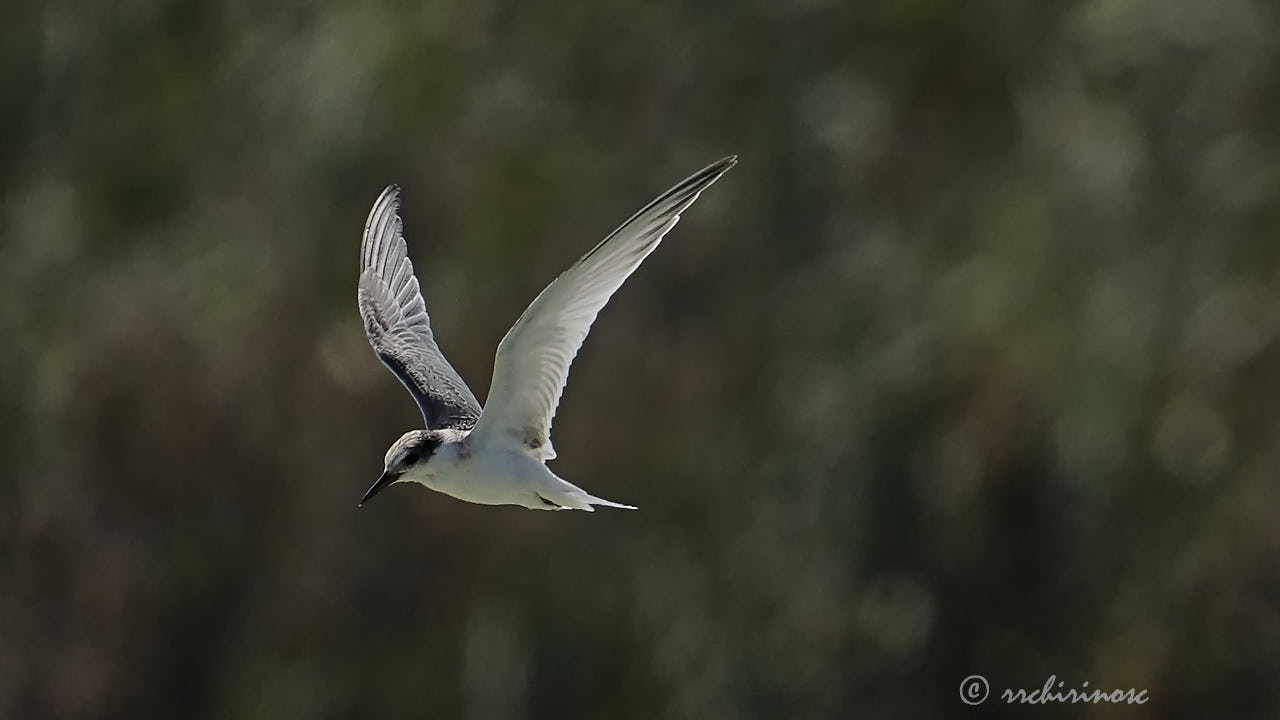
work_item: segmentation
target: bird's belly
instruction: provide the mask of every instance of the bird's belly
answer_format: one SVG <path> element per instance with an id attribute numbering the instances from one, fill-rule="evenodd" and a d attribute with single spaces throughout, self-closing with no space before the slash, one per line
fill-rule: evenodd
<path id="1" fill-rule="evenodd" d="M 467 502 L 489 505 L 515 504 L 530 507 L 540 503 L 535 492 L 540 473 L 549 473 L 542 463 L 517 455 L 504 453 L 496 455 L 480 455 L 462 459 L 457 463 L 441 469 L 425 483 L 429 488 Z"/>

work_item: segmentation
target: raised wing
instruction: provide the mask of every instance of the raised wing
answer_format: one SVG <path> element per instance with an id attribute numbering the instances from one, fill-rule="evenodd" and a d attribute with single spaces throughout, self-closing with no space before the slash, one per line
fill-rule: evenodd
<path id="1" fill-rule="evenodd" d="M 358 304 L 368 339 L 378 357 L 401 381 L 419 404 L 427 429 L 452 428 L 468 429 L 474 426 L 481 410 L 476 398 L 441 352 L 434 339 L 425 303 L 407 253 L 407 245 L 402 235 L 402 222 L 398 214 L 399 189 L 393 185 L 386 188 L 375 203 L 367 220 L 362 241 Z"/>
<path id="2" fill-rule="evenodd" d="M 549 437 L 551 424 L 572 363 L 599 311 L 625 280 L 657 246 L 665 234 L 679 221 L 679 215 L 709 186 L 736 163 L 736 155 L 721 160 L 687 178 L 640 210 L 548 286 L 529 306 L 500 343 L 496 355 L 493 377 L 486 406 L 471 436 L 479 443 L 493 442 L 526 447 L 545 460 L 556 456 Z"/>

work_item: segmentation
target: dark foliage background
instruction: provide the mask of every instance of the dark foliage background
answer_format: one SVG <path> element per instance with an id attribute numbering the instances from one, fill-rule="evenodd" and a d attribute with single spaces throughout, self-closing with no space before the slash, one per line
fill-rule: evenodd
<path id="1" fill-rule="evenodd" d="M 644 2 L 249 2 L 242 0 L 44 2 L 4 7 L 0 41 L 0 718 L 592 718 L 1276 717 L 1280 698 L 1280 11 L 1262 0 Z M 369 205 L 387 182 L 403 185 L 407 234 L 443 348 L 482 398 L 496 341 L 539 289 L 633 210 L 688 173 L 730 152 L 742 156 L 605 311 L 578 360 L 556 424 L 557 473 L 641 511 L 558 514 L 472 506 L 407 486 L 355 510 L 389 443 L 420 420 L 410 400 L 368 351 L 354 307 L 358 237 Z M 1146 706 L 965 707 L 956 689 L 969 673 L 985 674 L 994 688 L 1038 688 L 1051 673 L 1071 685 L 1148 688 Z"/>

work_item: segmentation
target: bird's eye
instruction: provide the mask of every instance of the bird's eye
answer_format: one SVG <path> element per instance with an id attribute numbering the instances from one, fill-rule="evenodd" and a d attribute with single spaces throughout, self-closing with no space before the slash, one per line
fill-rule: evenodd
<path id="1" fill-rule="evenodd" d="M 403 458 L 403 464 L 407 466 L 411 466 L 417 463 L 420 458 L 419 453 L 415 452 L 411 452 L 406 454 Z"/>

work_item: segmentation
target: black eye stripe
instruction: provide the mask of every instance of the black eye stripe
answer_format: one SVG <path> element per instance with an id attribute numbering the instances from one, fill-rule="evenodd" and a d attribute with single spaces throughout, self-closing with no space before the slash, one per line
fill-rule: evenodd
<path id="1" fill-rule="evenodd" d="M 406 454 L 403 458 L 403 464 L 410 466 L 416 464 L 420 458 L 419 453 L 415 452 L 411 452 Z"/>

